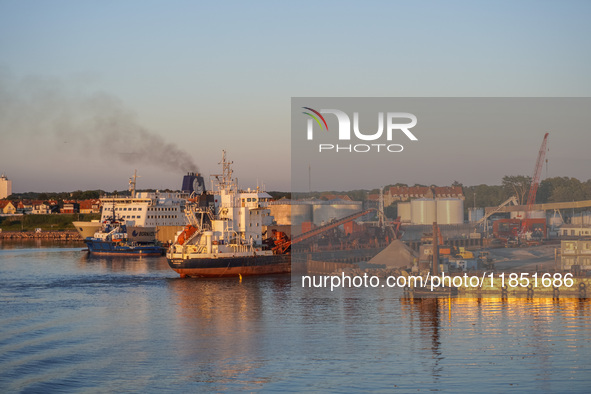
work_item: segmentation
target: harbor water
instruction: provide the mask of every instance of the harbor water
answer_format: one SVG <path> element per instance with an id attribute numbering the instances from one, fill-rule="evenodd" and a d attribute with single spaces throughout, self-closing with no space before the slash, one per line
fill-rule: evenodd
<path id="1" fill-rule="evenodd" d="M 97 392 L 294 391 L 337 391 L 341 392 L 382 391 L 504 392 L 512 390 L 532 392 L 588 392 L 591 381 L 591 303 L 586 299 L 516 299 L 484 298 L 405 299 L 400 289 L 303 289 L 299 280 L 288 275 L 207 280 L 181 279 L 167 265 L 165 258 L 94 258 L 82 252 L 82 244 L 3 243 L 0 250 L 0 392 Z"/>

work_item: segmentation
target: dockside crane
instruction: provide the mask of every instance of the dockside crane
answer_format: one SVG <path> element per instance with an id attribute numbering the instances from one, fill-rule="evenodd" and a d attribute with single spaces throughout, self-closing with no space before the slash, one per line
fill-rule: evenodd
<path id="1" fill-rule="evenodd" d="M 540 181 L 541 174 L 546 153 L 547 148 L 547 144 L 549 133 L 545 133 L 542 144 L 540 148 L 530 187 L 528 195 L 527 203 L 527 207 L 525 213 L 525 219 L 522 223 L 521 233 L 524 234 L 527 232 L 527 219 L 529 219 L 535 203 L 536 197 L 537 192 Z"/>

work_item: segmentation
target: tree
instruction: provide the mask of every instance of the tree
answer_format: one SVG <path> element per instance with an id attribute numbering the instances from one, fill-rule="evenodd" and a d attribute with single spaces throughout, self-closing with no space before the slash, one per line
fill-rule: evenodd
<path id="1" fill-rule="evenodd" d="M 386 207 L 384 208 L 384 212 L 385 216 L 391 219 L 396 219 L 398 214 L 397 211 L 397 203 L 393 203 Z"/>
<path id="2" fill-rule="evenodd" d="M 521 205 L 525 205 L 527 201 L 526 196 L 528 192 L 532 182 L 532 178 L 528 176 L 519 175 L 517 176 L 504 176 L 502 180 L 502 185 L 505 190 L 508 199 L 511 195 L 515 195 L 518 199 Z"/>
<path id="3" fill-rule="evenodd" d="M 543 180 L 538 190 L 536 201 L 540 203 L 549 202 L 564 202 L 584 200 L 591 198 L 591 185 L 590 180 L 582 184 L 577 178 L 561 177 L 554 177 Z"/>

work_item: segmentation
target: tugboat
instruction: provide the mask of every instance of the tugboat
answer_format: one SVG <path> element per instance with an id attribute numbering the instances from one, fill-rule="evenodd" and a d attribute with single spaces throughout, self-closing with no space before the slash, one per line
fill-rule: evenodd
<path id="1" fill-rule="evenodd" d="M 164 250 L 156 241 L 144 243 L 136 242 L 129 239 L 127 231 L 127 227 L 124 220 L 118 220 L 114 218 L 104 221 L 101 228 L 95 233 L 93 237 L 88 237 L 83 240 L 88 247 L 88 252 L 92 255 L 142 256 L 160 256 L 164 254 Z"/>
<path id="2" fill-rule="evenodd" d="M 239 189 L 236 179 L 232 178 L 232 162 L 226 161 L 226 152 L 222 150 L 222 175 L 213 175 L 216 190 L 208 193 L 204 187 L 200 187 L 201 194 L 193 194 L 186 205 L 185 214 L 189 223 L 175 238 L 166 255 L 170 267 L 182 277 L 235 277 L 251 275 L 291 273 L 290 244 L 283 233 L 274 232 L 274 237 L 263 238 L 265 233 L 262 227 L 272 225 L 273 219 L 267 206 L 272 197 L 264 191 L 247 189 L 243 190 Z"/>

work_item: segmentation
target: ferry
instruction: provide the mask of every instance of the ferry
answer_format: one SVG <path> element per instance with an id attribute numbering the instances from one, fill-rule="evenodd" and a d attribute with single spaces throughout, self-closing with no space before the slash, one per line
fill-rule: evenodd
<path id="1" fill-rule="evenodd" d="M 169 266 L 183 277 L 238 277 L 251 275 L 291 273 L 291 264 L 289 242 L 283 233 L 275 232 L 273 237 L 266 234 L 265 227 L 271 225 L 273 221 L 268 204 L 272 197 L 258 188 L 245 190 L 239 189 L 236 179 L 232 178 L 232 162 L 226 161 L 226 152 L 222 150 L 222 174 L 213 176 L 215 190 L 211 192 L 203 190 L 200 194 L 194 193 L 185 206 L 185 214 L 189 223 L 175 238 L 166 255 Z"/>
<path id="2" fill-rule="evenodd" d="M 136 192 L 136 185 L 137 175 L 134 171 L 133 177 L 129 181 L 130 196 L 108 196 L 100 198 L 102 209 L 101 219 L 88 222 L 82 221 L 72 222 L 83 239 L 91 237 L 100 230 L 104 222 L 116 217 L 125 221 L 128 235 L 133 242 L 150 242 L 156 239 L 162 242 L 172 242 L 175 234 L 186 226 L 187 222 L 184 212 L 187 200 L 193 191 L 201 192 L 203 186 L 203 179 L 199 174 L 191 172 L 184 176 L 181 191 L 177 192 Z"/>

